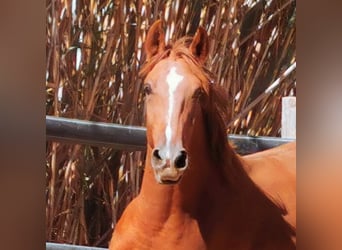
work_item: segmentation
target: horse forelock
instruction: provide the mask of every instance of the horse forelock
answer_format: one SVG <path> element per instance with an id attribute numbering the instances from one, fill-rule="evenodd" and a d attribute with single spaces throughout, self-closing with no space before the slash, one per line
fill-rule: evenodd
<path id="1" fill-rule="evenodd" d="M 209 82 L 211 82 L 213 77 L 211 73 L 205 66 L 200 64 L 197 58 L 190 52 L 189 47 L 192 41 L 192 37 L 184 37 L 171 44 L 166 46 L 165 50 L 155 55 L 145 62 L 140 70 L 139 75 L 142 79 L 146 78 L 147 74 L 162 60 L 170 57 L 175 59 L 183 59 L 186 63 L 195 76 L 199 79 L 203 89 L 204 89 L 207 94 L 209 90 Z"/>

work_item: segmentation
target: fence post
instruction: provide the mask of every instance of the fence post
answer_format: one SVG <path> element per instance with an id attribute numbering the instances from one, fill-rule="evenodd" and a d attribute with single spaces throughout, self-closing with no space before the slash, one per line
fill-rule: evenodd
<path id="1" fill-rule="evenodd" d="M 286 138 L 295 139 L 296 137 L 296 97 L 292 96 L 287 96 L 289 97 L 283 97 L 282 100 L 282 113 L 281 132 L 281 136 L 282 138 Z"/>

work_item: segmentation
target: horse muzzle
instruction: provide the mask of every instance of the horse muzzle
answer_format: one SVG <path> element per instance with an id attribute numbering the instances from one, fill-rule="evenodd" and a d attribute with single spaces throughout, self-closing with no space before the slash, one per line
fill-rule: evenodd
<path id="1" fill-rule="evenodd" d="M 162 150 L 155 148 L 152 152 L 152 167 L 154 171 L 155 177 L 158 183 L 163 184 L 175 184 L 179 182 L 184 172 L 187 168 L 188 164 L 188 160 L 187 153 L 184 149 L 178 151 L 170 157 L 169 154 Z"/>

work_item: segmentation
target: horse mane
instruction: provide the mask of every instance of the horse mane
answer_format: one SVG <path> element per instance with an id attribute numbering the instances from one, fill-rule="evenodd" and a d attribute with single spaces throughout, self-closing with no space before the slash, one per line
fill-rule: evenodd
<path id="1" fill-rule="evenodd" d="M 210 150 L 213 160 L 219 168 L 220 173 L 224 182 L 228 182 L 229 186 L 239 189 L 243 189 L 252 190 L 253 194 L 261 200 L 263 200 L 265 205 L 268 209 L 269 213 L 272 213 L 276 222 L 283 226 L 284 232 L 291 236 L 295 236 L 296 235 L 294 227 L 287 223 L 282 216 L 287 214 L 288 212 L 283 202 L 268 195 L 255 184 L 249 177 L 247 173 L 244 169 L 240 158 L 231 145 L 228 143 L 226 131 L 226 121 L 230 118 L 227 109 L 229 100 L 225 92 L 221 86 L 214 84 L 210 84 L 209 91 L 209 101 L 207 106 L 204 110 L 205 121 L 208 137 L 208 142 L 210 146 Z M 241 181 L 241 178 L 249 181 Z"/>

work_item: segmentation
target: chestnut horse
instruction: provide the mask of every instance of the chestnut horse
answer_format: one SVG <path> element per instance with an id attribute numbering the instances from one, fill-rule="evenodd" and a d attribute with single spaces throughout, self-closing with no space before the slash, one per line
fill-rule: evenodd
<path id="1" fill-rule="evenodd" d="M 208 73 L 203 66 L 209 50 L 208 36 L 204 28 L 199 28 L 193 38 L 186 37 L 177 41 L 171 46 L 165 44 L 161 21 L 157 21 L 149 29 L 144 47 L 148 59 L 141 70 L 146 98 L 147 155 L 144 176 L 140 193 L 128 206 L 116 226 L 110 244 L 110 250 L 155 249 L 210 249 L 214 250 L 227 249 L 261 249 L 270 250 L 295 249 L 295 168 L 287 165 L 295 163 L 295 145 L 287 145 L 275 151 L 264 152 L 244 158 L 237 155 L 227 141 L 225 123 L 227 100 L 222 89 L 210 82 Z M 282 157 L 282 151 L 287 153 Z"/>

